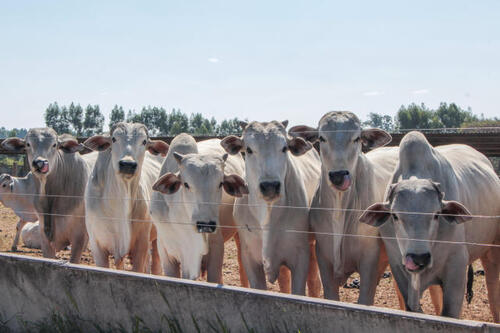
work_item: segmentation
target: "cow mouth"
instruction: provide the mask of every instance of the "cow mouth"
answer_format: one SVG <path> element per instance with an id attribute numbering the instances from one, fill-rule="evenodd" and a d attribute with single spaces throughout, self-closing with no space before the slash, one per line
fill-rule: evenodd
<path id="1" fill-rule="evenodd" d="M 341 183 L 337 184 L 332 184 L 334 188 L 340 191 L 345 191 L 349 189 L 352 184 L 352 180 L 350 175 L 345 175 Z"/>
<path id="2" fill-rule="evenodd" d="M 34 167 L 35 171 L 40 174 L 47 174 L 49 171 L 49 165 L 48 161 L 37 162 L 37 166 Z"/>
<path id="3" fill-rule="evenodd" d="M 420 265 L 414 262 L 412 258 L 410 256 L 406 256 L 405 260 L 404 265 L 407 271 L 411 273 L 416 273 L 422 271 L 424 268 L 425 270 L 426 265 Z"/>
<path id="4" fill-rule="evenodd" d="M 197 221 L 196 226 L 198 233 L 214 233 L 216 230 L 216 222 L 212 221 L 206 222 Z"/>

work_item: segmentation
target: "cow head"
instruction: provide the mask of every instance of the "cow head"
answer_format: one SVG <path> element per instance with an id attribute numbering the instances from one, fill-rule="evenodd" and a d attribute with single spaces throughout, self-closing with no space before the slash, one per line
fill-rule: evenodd
<path id="1" fill-rule="evenodd" d="M 199 233 L 214 233 L 219 223 L 219 208 L 222 198 L 222 188 L 228 194 L 236 197 L 240 197 L 248 193 L 248 189 L 243 179 L 239 176 L 235 174 L 227 175 L 224 172 L 225 162 L 228 157 L 227 153 L 222 156 L 211 154 L 188 154 L 184 155 L 174 152 L 174 156 L 179 166 L 179 171 L 176 173 L 167 173 L 158 179 L 152 189 L 168 195 L 176 193 L 180 190 L 184 192 L 184 199 L 186 202 L 182 208 L 180 205 L 173 205 L 169 208 L 170 212 L 175 214 L 174 210 L 179 209 L 184 209 L 191 217 L 191 221 L 195 227 L 195 231 Z"/>
<path id="2" fill-rule="evenodd" d="M 12 191 L 13 179 L 11 175 L 4 173 L 0 175 L 0 194 L 5 193 L 9 193 Z"/>
<path id="3" fill-rule="evenodd" d="M 360 221 L 370 225 L 378 227 L 386 223 L 393 223 L 396 236 L 402 258 L 402 263 L 409 272 L 415 273 L 432 266 L 432 249 L 435 244 L 432 240 L 439 240 L 438 229 L 440 223 L 457 224 L 462 223 L 471 219 L 469 211 L 460 202 L 443 200 L 444 194 L 440 189 L 439 184 L 427 179 L 421 179 L 411 178 L 390 186 L 388 196 L 388 202 L 372 204 L 361 216 Z"/>
<path id="4" fill-rule="evenodd" d="M 301 138 L 290 138 L 286 132 L 288 121 L 280 122 L 276 121 L 270 122 L 252 122 L 247 125 L 246 123 L 242 124 L 243 132 L 241 137 L 233 136 L 229 136 L 223 139 L 221 143 L 222 147 L 230 154 L 237 154 L 241 152 L 245 152 L 246 177 L 252 193 L 258 193 L 265 200 L 269 203 L 276 201 L 284 191 L 284 182 L 287 169 L 289 154 L 298 156 L 303 154 L 312 148 L 312 144 Z"/>
<path id="5" fill-rule="evenodd" d="M 147 129 L 143 124 L 135 123 L 124 123 L 122 122 L 115 125 L 112 129 L 109 136 L 101 135 L 97 135 L 85 140 L 84 145 L 90 149 L 100 151 L 111 150 L 111 164 L 116 173 L 126 180 L 134 178 L 134 176 L 140 174 L 140 170 L 143 162 L 146 150 L 155 155 L 162 154 L 164 157 L 168 151 L 169 145 L 160 140 L 150 140 Z"/>
<path id="6" fill-rule="evenodd" d="M 361 124 L 356 115 L 350 112 L 337 111 L 328 113 L 321 118 L 318 129 L 302 125 L 291 128 L 289 133 L 293 136 L 302 137 L 311 142 L 319 142 L 323 173 L 328 176 L 330 186 L 335 190 L 340 191 L 345 191 L 349 189 L 353 182 L 359 156 L 362 152 L 362 148 L 369 149 L 373 149 L 385 145 L 391 141 L 391 136 L 386 132 L 380 129 L 361 129 Z"/>
<path id="7" fill-rule="evenodd" d="M 43 178 L 49 175 L 55 167 L 60 151 L 67 153 L 72 153 L 80 151 L 84 148 L 75 138 L 68 134 L 64 134 L 60 136 L 51 128 L 37 128 L 30 129 L 26 135 L 25 139 L 14 137 L 6 139 L 2 142 L 4 148 L 13 152 L 20 153 L 26 153 L 31 170 L 38 178 Z"/>

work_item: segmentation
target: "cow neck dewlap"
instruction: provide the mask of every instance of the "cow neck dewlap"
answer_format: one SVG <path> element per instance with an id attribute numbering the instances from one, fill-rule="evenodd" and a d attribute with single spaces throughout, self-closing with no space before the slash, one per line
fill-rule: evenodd
<path id="1" fill-rule="evenodd" d="M 408 285 L 408 307 L 409 305 L 411 311 L 415 311 L 415 312 L 420 310 L 420 291 L 421 277 L 420 273 L 410 273 L 410 282 Z"/>

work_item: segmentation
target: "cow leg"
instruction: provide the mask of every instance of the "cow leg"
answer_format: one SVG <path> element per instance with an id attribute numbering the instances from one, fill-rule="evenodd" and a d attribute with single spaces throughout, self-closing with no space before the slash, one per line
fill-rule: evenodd
<path id="1" fill-rule="evenodd" d="M 147 233 L 141 233 L 137 238 L 133 248 L 130 253 L 130 257 L 132 262 L 132 268 L 134 272 L 144 273 L 148 255 L 149 245 L 149 229 Z"/>
<path id="2" fill-rule="evenodd" d="M 482 257 L 481 260 L 485 273 L 485 277 L 488 294 L 488 298 L 494 322 L 499 324 L 500 318 L 500 284 L 499 280 L 500 266 L 499 258 L 500 260 L 500 249 L 492 249 L 490 253 Z"/>
<path id="3" fill-rule="evenodd" d="M 291 272 L 289 268 L 283 265 L 280 268 L 278 277 L 278 281 L 280 292 L 285 293 L 290 293 L 291 291 Z"/>
<path id="4" fill-rule="evenodd" d="M 384 270 L 387 263 L 381 260 L 380 253 L 380 241 L 376 239 L 376 243 L 370 238 L 369 241 L 364 243 L 360 241 L 360 246 L 369 251 L 363 251 L 359 265 L 360 283 L 360 294 L 358 300 L 358 304 L 369 305 L 373 305 L 376 289 L 380 276 L 381 266 L 384 266 Z"/>
<path id="5" fill-rule="evenodd" d="M 162 273 L 161 261 L 160 259 L 158 247 L 158 241 L 159 240 L 155 239 L 151 242 L 151 273 L 155 275 L 161 275 Z"/>
<path id="6" fill-rule="evenodd" d="M 243 230 L 240 234 L 240 238 L 242 251 L 242 258 L 243 266 L 247 274 L 249 282 L 251 288 L 258 289 L 267 290 L 266 278 L 260 252 L 261 250 L 261 246 L 258 242 L 257 237 L 252 237 L 252 239 L 248 239 L 247 235 L 244 233 L 251 233 Z"/>
<path id="7" fill-rule="evenodd" d="M 19 219 L 19 220 L 16 226 L 16 233 L 11 249 L 13 251 L 17 251 L 17 247 L 22 229 L 26 225 L 27 221 L 22 220 L 24 219 Z"/>
<path id="8" fill-rule="evenodd" d="M 242 260 L 242 256 L 241 245 L 239 235 L 237 232 L 234 236 L 235 244 L 236 242 L 237 251 L 238 263 L 239 267 L 240 283 L 242 287 L 248 288 L 249 286 L 248 278 L 244 268 Z"/>
<path id="9" fill-rule="evenodd" d="M 45 234 L 44 231 L 43 225 L 41 223 L 40 228 L 41 246 L 43 257 L 48 258 L 55 258 L 56 256 L 56 252 L 54 247 L 53 247 L 48 239 Z"/>
<path id="10" fill-rule="evenodd" d="M 292 293 L 296 295 L 305 295 L 306 284 L 307 280 L 310 254 L 308 253 L 309 245 L 310 244 L 306 244 L 305 247 L 307 250 L 302 252 L 296 256 L 296 260 L 291 268 L 292 276 Z"/>
<path id="11" fill-rule="evenodd" d="M 308 296 L 313 297 L 319 297 L 321 290 L 321 282 L 319 278 L 319 271 L 315 248 L 315 241 L 313 237 L 311 237 L 309 244 L 310 255 L 308 272 L 307 283 Z"/>
<path id="12" fill-rule="evenodd" d="M 466 271 L 467 265 L 458 263 L 450 262 L 450 266 L 445 276 L 442 280 L 443 294 L 443 304 L 442 315 L 448 317 L 459 318 L 462 307 L 465 292 L 466 278 Z"/>
<path id="13" fill-rule="evenodd" d="M 72 263 L 79 264 L 81 260 L 82 254 L 87 245 L 88 241 L 88 235 L 85 229 L 84 229 L 79 232 L 73 232 L 71 243 L 71 253 L 70 262 Z"/>
<path id="14" fill-rule="evenodd" d="M 316 246 L 316 254 L 318 262 L 318 265 L 324 292 L 324 298 L 339 301 L 339 287 L 338 283 L 334 278 L 334 272 L 333 263 L 325 256 L 324 256 L 320 246 L 321 243 L 317 239 Z M 329 252 L 332 253 L 333 249 Z M 332 247 L 330 244 L 330 248 Z"/>
<path id="15" fill-rule="evenodd" d="M 223 283 L 222 275 L 222 271 L 224 252 L 224 242 L 221 230 L 219 229 L 216 233 L 209 236 L 209 252 L 207 256 L 207 282 L 211 282 L 221 284 Z"/>
<path id="16" fill-rule="evenodd" d="M 432 285 L 430 286 L 429 287 L 429 291 L 431 299 L 432 302 L 435 310 L 435 314 L 437 315 L 441 315 L 443 303 L 443 292 L 441 286 L 437 285 Z"/>
<path id="17" fill-rule="evenodd" d="M 92 256 L 96 265 L 96 266 L 100 267 L 109 268 L 109 252 L 106 250 L 100 247 L 95 240 L 91 239 L 90 238 L 89 243 L 89 244 Z"/>

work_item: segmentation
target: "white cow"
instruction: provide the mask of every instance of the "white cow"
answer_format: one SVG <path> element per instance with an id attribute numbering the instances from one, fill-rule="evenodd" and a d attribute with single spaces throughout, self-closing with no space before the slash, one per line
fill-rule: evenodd
<path id="1" fill-rule="evenodd" d="M 21 234 L 21 238 L 26 248 L 40 249 L 41 247 L 40 230 L 40 226 L 38 222 L 27 222 L 23 228 L 22 229 Z"/>
<path id="2" fill-rule="evenodd" d="M 316 250 L 325 296 L 330 299 L 339 300 L 339 287 L 343 285 L 352 273 L 359 272 L 361 281 L 359 303 L 369 305 L 373 304 L 377 284 L 388 263 L 381 240 L 376 238 L 379 234 L 376 228 L 358 222 L 358 218 L 363 210 L 373 203 L 382 199 L 398 157 L 398 148 L 380 148 L 365 154 L 361 148 L 372 149 L 386 145 L 392 139 L 388 133 L 380 129 L 362 129 L 360 121 L 354 113 L 340 111 L 327 113 L 320 119 L 318 129 L 305 126 L 296 126 L 290 129 L 290 134 L 303 137 L 313 142 L 319 141 L 321 160 L 321 179 L 313 200 L 309 217 L 312 228 L 317 234 Z M 342 236 L 346 234 L 362 237 Z M 333 237 L 332 233 L 339 235 Z"/>
<path id="3" fill-rule="evenodd" d="M 118 123 L 112 129 L 109 136 L 98 135 L 90 138 L 83 144 L 91 149 L 100 151 L 92 173 L 89 178 L 85 195 L 85 206 L 86 223 L 92 254 L 97 265 L 103 267 L 109 267 L 109 254 L 114 256 L 115 264 L 118 269 L 123 269 L 125 255 L 130 255 L 134 271 L 145 273 L 150 239 L 154 233 L 149 213 L 149 202 L 151 198 L 153 184 L 160 170 L 161 162 L 155 157 L 151 155 L 166 154 L 169 146 L 163 141 L 150 139 L 146 128 L 143 124 L 129 123 Z M 159 273 L 158 268 L 153 261 L 153 273 Z"/>
<path id="4" fill-rule="evenodd" d="M 290 138 L 286 132 L 287 121 L 281 122 L 273 121 L 271 122 L 253 122 L 243 125 L 244 129 L 241 137 L 229 136 L 222 140 L 222 145 L 228 153 L 235 155 L 245 151 L 245 161 L 246 179 L 250 192 L 248 196 L 237 199 L 234 216 L 238 226 L 242 249 L 242 259 L 251 287 L 261 289 L 266 289 L 266 275 L 271 284 L 277 279 L 284 266 L 291 271 L 291 289 L 294 294 L 304 295 L 309 271 L 313 271 L 309 281 L 314 281 L 315 272 L 310 269 L 310 241 L 308 215 L 310 202 L 318 183 L 320 172 L 320 160 L 317 152 L 313 149 L 311 144 L 301 138 Z M 318 287 L 310 285 L 310 290 Z M 280 282 L 280 288 L 284 289 Z M 317 290 L 312 291 L 317 294 Z"/>
<path id="5" fill-rule="evenodd" d="M 75 152 L 85 149 L 75 138 L 68 134 L 58 135 L 52 128 L 35 128 L 28 131 L 25 139 L 15 137 L 6 139 L 2 142 L 4 148 L 17 153 L 26 153 L 29 164 L 36 183 L 36 194 L 34 203 L 39 219 L 41 234 L 42 250 L 44 257 L 54 258 L 57 252 L 71 245 L 71 253 L 70 262 L 79 264 L 83 250 L 87 247 L 88 237 L 85 227 L 83 194 L 85 190 L 86 183 L 97 154 L 92 153 L 84 155 Z"/>
<path id="6" fill-rule="evenodd" d="M 153 188 L 157 191 L 153 195 L 153 201 L 151 205 L 151 215 L 158 231 L 159 251 L 165 275 L 194 279 L 199 277 L 203 267 L 207 269 L 207 282 L 222 283 L 222 268 L 224 252 L 224 242 L 237 235 L 233 214 L 234 196 L 240 197 L 249 192 L 242 177 L 244 177 L 244 163 L 241 156 L 230 156 L 222 149 L 219 138 L 196 143 L 193 137 L 187 134 L 179 134 L 171 143 L 169 152 L 161 170 L 159 178 Z M 240 276 L 245 286 L 245 278 L 240 266 Z"/>
<path id="7" fill-rule="evenodd" d="M 500 196 L 500 181 L 488 159 L 483 155 L 469 146 L 456 144 L 433 148 L 420 132 L 410 132 L 401 140 L 399 163 L 394 173 L 384 202 L 372 204 L 360 218 L 361 221 L 380 228 L 381 235 L 385 237 L 394 237 L 398 239 L 384 239 L 392 271 L 405 300 L 407 308 L 412 311 L 420 311 L 419 301 L 423 291 L 430 285 L 440 285 L 443 290 L 443 306 L 442 315 L 456 317 L 460 315 L 466 282 L 466 266 L 480 257 L 484 268 L 490 306 L 495 321 L 499 322 L 500 296 L 500 218 L 471 218 L 470 214 L 496 216 L 500 215 L 498 200 Z M 463 245 L 464 242 L 472 243 L 493 244 L 497 247 Z"/>
<path id="8" fill-rule="evenodd" d="M 19 218 L 19 220 L 16 226 L 16 234 L 12 246 L 12 251 L 17 251 L 17 247 L 22 228 L 29 222 L 34 222 L 38 221 L 38 218 L 34 204 L 34 196 L 37 191 L 33 174 L 30 172 L 24 177 L 14 177 L 7 174 L 0 174 L 0 201 L 4 206 L 12 209 Z M 38 234 L 38 240 L 40 237 Z"/>

